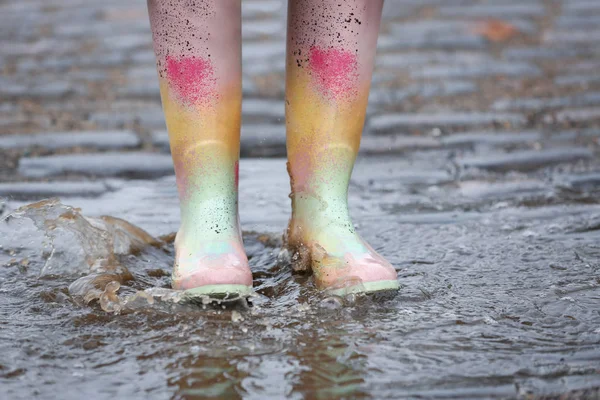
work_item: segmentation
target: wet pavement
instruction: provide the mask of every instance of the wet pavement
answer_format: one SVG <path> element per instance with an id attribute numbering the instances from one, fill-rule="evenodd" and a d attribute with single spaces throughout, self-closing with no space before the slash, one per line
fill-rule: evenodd
<path id="1" fill-rule="evenodd" d="M 292 275 L 288 255 L 279 251 L 289 212 L 283 109 L 285 3 L 278 0 L 244 0 L 244 116 L 240 178 L 241 217 L 257 293 L 250 307 L 242 303 L 181 305 L 178 293 L 169 290 L 169 274 L 173 258 L 172 235 L 179 223 L 176 190 L 154 68 L 145 1 L 27 0 L 0 2 L 0 215 L 6 218 L 0 223 L 0 398 L 209 398 L 599 398 L 600 376 L 600 3 L 589 0 L 537 1 L 387 0 L 365 134 L 350 190 L 351 213 L 360 233 L 396 266 L 402 288 L 397 297 L 330 297 L 315 290 L 310 276 Z"/>

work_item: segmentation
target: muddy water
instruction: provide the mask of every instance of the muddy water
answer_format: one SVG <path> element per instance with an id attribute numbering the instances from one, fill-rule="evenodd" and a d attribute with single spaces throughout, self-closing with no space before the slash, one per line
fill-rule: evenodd
<path id="1" fill-rule="evenodd" d="M 246 230 L 244 238 L 253 271 L 256 294 L 248 305 L 240 302 L 183 304 L 178 293 L 169 290 L 169 275 L 173 257 L 172 232 L 178 224 L 173 177 L 152 181 L 127 181 L 117 190 L 95 199 L 74 198 L 33 203 L 8 201 L 0 230 L 0 384 L 3 398 L 200 398 L 509 398 L 562 393 L 600 386 L 600 183 L 595 163 L 543 167 L 534 171 L 499 173 L 455 169 L 444 157 L 430 153 L 397 159 L 361 160 L 352 183 L 351 203 L 359 231 L 397 267 L 402 289 L 395 297 L 379 296 L 328 297 L 314 289 L 310 276 L 293 275 L 278 247 L 288 208 L 283 160 L 242 163 L 242 217 Z"/>

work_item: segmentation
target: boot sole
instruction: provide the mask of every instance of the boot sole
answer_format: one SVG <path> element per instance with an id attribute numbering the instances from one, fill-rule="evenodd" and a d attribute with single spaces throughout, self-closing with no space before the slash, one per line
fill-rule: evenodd
<path id="1" fill-rule="evenodd" d="M 333 295 L 340 296 L 345 296 L 351 294 L 366 294 L 387 291 L 399 291 L 399 284 L 397 280 L 383 280 L 385 281 L 365 282 L 355 285 L 337 289 L 331 289 L 327 290 L 328 293 Z"/>
<path id="2" fill-rule="evenodd" d="M 185 290 L 184 293 L 184 298 L 187 300 L 192 300 L 198 298 L 208 297 L 209 299 L 220 300 L 236 300 L 240 298 L 245 298 L 250 296 L 254 293 L 252 286 L 228 284 L 219 284 L 215 285 L 207 285 Z"/>

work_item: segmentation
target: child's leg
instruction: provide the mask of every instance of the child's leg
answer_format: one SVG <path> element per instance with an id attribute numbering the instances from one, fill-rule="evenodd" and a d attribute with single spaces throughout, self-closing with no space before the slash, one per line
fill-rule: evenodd
<path id="1" fill-rule="evenodd" d="M 162 99 L 174 162 L 181 207 L 181 226 L 175 242 L 176 256 L 172 286 L 177 289 L 193 289 L 197 293 L 249 292 L 252 285 L 252 277 L 243 247 L 239 225 L 237 192 L 241 107 L 241 0 L 148 0 Z"/>
<path id="2" fill-rule="evenodd" d="M 291 180 L 293 212 L 288 231 L 288 244 L 313 271 L 318 285 L 323 288 L 343 288 L 339 293 L 355 290 L 375 291 L 398 288 L 397 275 L 393 267 L 358 236 L 348 214 L 347 193 L 351 173 L 358 150 L 365 117 L 383 0 L 289 0 L 287 52 L 286 105 L 288 168 Z"/>

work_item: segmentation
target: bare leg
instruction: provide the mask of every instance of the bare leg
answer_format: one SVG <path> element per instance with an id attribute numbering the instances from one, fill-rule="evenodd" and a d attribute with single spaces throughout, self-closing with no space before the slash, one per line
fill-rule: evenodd
<path id="1" fill-rule="evenodd" d="M 175 241 L 176 256 L 173 278 L 173 288 L 189 290 L 196 294 L 229 292 L 248 293 L 252 287 L 252 277 L 243 247 L 239 225 L 237 191 L 241 106 L 241 0 L 148 0 L 148 4 L 160 83 L 161 96 L 169 134 L 178 187 L 182 222 Z"/>
<path id="2" fill-rule="evenodd" d="M 348 213 L 347 194 L 350 177 L 359 147 L 365 117 L 383 0 L 289 0 L 286 84 L 286 106 L 288 169 L 291 181 L 292 215 L 288 230 L 288 244 L 300 257 L 300 268 L 312 268 L 318 287 L 334 290 L 341 294 L 354 291 L 370 291 L 398 289 L 396 270 L 357 235 Z"/>

